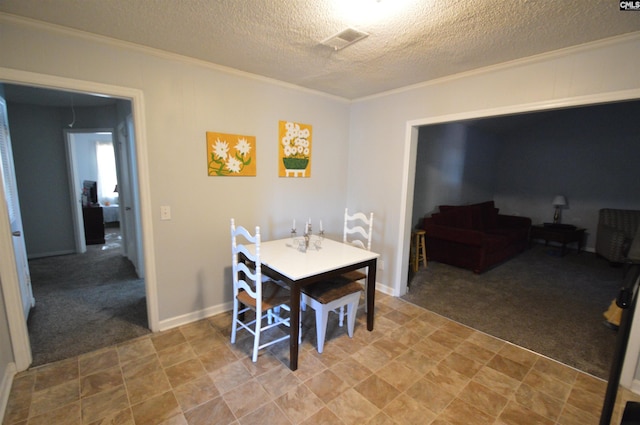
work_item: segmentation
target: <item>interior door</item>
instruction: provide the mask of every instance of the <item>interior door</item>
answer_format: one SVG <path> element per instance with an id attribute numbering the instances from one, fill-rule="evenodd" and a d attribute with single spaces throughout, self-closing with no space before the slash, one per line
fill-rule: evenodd
<path id="1" fill-rule="evenodd" d="M 126 123 L 122 123 L 118 126 L 117 137 L 118 146 L 116 150 L 119 163 L 119 186 L 121 225 L 124 241 L 125 255 L 134 265 L 139 278 L 145 278 L 145 268 L 142 250 L 141 223 L 137 174 L 133 121 L 132 116 L 127 116 Z"/>
<path id="2" fill-rule="evenodd" d="M 22 304 L 25 320 L 27 319 L 31 308 L 35 305 L 35 301 L 32 290 L 25 243 L 21 219 L 18 195 L 8 123 L 6 103 L 4 99 L 0 97 L 0 152 L 5 196 L 8 208 L 9 218 L 11 230 L 13 236 L 12 240 L 20 289 Z"/>

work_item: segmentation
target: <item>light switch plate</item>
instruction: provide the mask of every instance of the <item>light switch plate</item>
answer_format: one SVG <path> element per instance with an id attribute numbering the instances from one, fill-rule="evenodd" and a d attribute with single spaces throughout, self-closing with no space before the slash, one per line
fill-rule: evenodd
<path id="1" fill-rule="evenodd" d="M 160 219 L 163 220 L 170 220 L 171 218 L 171 210 L 170 206 L 161 206 L 160 209 Z"/>

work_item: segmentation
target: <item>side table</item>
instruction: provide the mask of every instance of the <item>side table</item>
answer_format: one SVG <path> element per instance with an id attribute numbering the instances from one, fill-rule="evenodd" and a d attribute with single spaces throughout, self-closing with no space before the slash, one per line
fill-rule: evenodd
<path id="1" fill-rule="evenodd" d="M 529 238 L 530 244 L 535 239 L 541 239 L 545 240 L 545 246 L 550 241 L 556 242 L 561 244 L 561 256 L 566 255 L 566 245 L 570 243 L 577 243 L 577 252 L 580 253 L 584 239 L 585 228 L 580 228 L 569 226 L 560 227 L 551 225 L 531 225 Z"/>

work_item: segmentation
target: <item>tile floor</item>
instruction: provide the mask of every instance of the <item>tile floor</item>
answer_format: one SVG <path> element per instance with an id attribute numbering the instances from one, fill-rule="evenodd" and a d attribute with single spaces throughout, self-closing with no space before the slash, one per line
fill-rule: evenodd
<path id="1" fill-rule="evenodd" d="M 312 313 L 307 315 L 298 371 L 288 370 L 288 340 L 262 351 L 256 364 L 250 361 L 251 340 L 245 337 L 235 345 L 229 344 L 230 314 L 223 314 L 175 329 L 143 337 L 112 347 L 19 373 L 14 380 L 3 423 L 7 425 L 64 424 L 230 424 L 239 425 L 262 424 L 409 424 L 582 425 L 597 424 L 606 386 L 605 382 L 523 349 L 461 325 L 397 298 L 378 294 L 376 302 L 376 324 L 373 333 L 366 330 L 364 310 L 360 309 L 354 338 L 349 340 L 345 329 L 331 324 L 324 353 L 320 355 L 316 352 Z M 622 391 L 624 398 L 638 398 L 627 391 Z M 614 423 L 619 423 L 620 409 L 616 409 Z"/>

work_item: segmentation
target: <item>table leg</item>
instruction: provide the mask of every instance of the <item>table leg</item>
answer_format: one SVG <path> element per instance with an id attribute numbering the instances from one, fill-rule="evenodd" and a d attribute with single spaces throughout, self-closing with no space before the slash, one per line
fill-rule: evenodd
<path id="1" fill-rule="evenodd" d="M 293 284 L 290 289 L 290 365 L 290 369 L 293 371 L 297 370 L 298 366 L 299 337 L 300 325 L 300 301 L 301 293 L 299 285 Z"/>
<path id="2" fill-rule="evenodd" d="M 366 287 L 367 291 L 366 295 L 367 309 L 367 330 L 372 331 L 374 327 L 374 316 L 375 294 L 376 275 L 377 263 L 377 259 L 374 259 L 369 262 L 367 273 L 367 283 Z"/>

